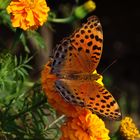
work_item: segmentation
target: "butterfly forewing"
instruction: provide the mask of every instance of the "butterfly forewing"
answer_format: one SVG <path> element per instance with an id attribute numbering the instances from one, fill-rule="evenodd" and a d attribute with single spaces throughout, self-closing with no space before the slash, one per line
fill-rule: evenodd
<path id="1" fill-rule="evenodd" d="M 103 39 L 102 28 L 98 18 L 95 16 L 93 16 L 88 19 L 87 23 L 83 24 L 82 28 L 81 28 L 78 30 L 71 36 L 63 40 L 58 46 L 56 50 L 53 58 L 52 67 L 52 73 L 55 73 L 63 75 L 63 74 L 72 73 L 92 73 L 96 68 L 99 62 L 101 56 L 103 44 Z"/>
<path id="2" fill-rule="evenodd" d="M 85 66 L 86 64 L 86 71 L 84 72 L 89 72 L 89 73 L 93 72 L 96 68 L 98 64 L 101 57 L 103 45 L 103 34 L 101 25 L 98 18 L 95 16 L 89 17 L 87 23 L 83 24 L 83 26 L 72 35 L 70 39 L 71 40 L 71 44 L 77 49 L 77 53 L 79 54 L 79 58 L 82 59 L 82 62 Z"/>
<path id="3" fill-rule="evenodd" d="M 86 67 L 87 66 L 82 63 L 83 59 L 79 59 L 79 57 L 77 53 L 77 49 L 73 46 L 71 44 L 69 39 L 67 39 L 69 38 L 65 39 L 61 42 L 62 43 L 58 45 L 53 58 L 52 65 L 51 64 L 52 69 L 51 72 L 58 75 L 63 76 L 68 74 L 71 75 L 69 74 L 83 73 L 85 71 Z"/>

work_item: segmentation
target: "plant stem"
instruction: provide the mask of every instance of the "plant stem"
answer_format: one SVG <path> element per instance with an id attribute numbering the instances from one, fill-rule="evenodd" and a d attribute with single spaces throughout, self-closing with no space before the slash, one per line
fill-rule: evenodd
<path id="1" fill-rule="evenodd" d="M 12 46 L 11 47 L 11 51 L 14 52 L 16 48 L 16 47 L 18 44 L 22 35 L 23 31 L 19 28 L 17 28 L 15 34 L 14 40 Z"/>
<path id="2" fill-rule="evenodd" d="M 50 124 L 47 129 L 50 128 L 55 124 L 65 117 L 65 115 L 61 115 L 61 116 Z"/>
<path id="3" fill-rule="evenodd" d="M 61 18 L 50 18 L 49 16 L 48 20 L 49 22 L 60 23 L 70 23 L 76 18 L 73 16 L 68 16 L 70 17 L 63 18 L 59 19 Z"/>

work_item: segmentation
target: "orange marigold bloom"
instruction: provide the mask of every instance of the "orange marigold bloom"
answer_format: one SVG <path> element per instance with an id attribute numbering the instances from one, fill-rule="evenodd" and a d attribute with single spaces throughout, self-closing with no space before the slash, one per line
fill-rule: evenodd
<path id="1" fill-rule="evenodd" d="M 105 124 L 104 123 L 97 115 L 93 114 L 90 112 L 83 112 L 82 114 L 77 117 L 73 118 L 68 118 L 68 119 L 64 125 L 63 124 L 61 128 L 62 132 L 62 135 L 61 140 L 108 140 L 111 138 L 107 135 L 109 134 L 109 130 L 105 128 Z"/>
<path id="2" fill-rule="evenodd" d="M 7 12 L 12 15 L 11 16 L 12 26 L 15 27 L 19 27 L 23 29 L 23 30 L 34 29 L 38 28 L 38 27 L 43 25 L 44 22 L 46 22 L 48 15 L 48 13 L 50 9 L 47 5 L 45 0 L 12 0 L 8 7 L 7 8 Z"/>
<path id="3" fill-rule="evenodd" d="M 133 121 L 132 118 L 128 117 L 126 117 L 121 121 L 120 130 L 120 131 L 123 137 L 127 140 L 134 140 L 136 138 L 140 138 L 140 133 Z"/>

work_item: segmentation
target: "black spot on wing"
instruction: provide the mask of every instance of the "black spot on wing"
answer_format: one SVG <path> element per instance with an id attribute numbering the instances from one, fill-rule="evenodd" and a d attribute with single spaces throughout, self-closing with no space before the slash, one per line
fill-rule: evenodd
<path id="1" fill-rule="evenodd" d="M 57 47 L 57 48 L 54 54 L 52 64 L 51 62 L 51 66 L 52 70 L 51 68 L 51 73 L 54 73 L 59 74 L 60 72 L 62 62 L 64 61 L 66 56 L 68 52 L 68 49 L 71 50 L 73 49 L 72 46 L 69 46 L 70 42 L 70 40 L 63 40 Z"/>
<path id="2" fill-rule="evenodd" d="M 74 90 L 72 94 L 69 90 L 70 89 L 64 88 L 66 87 L 62 85 L 64 84 L 59 80 L 58 79 L 55 83 L 56 88 L 64 99 L 69 102 L 75 104 L 82 106 L 85 106 L 84 100 L 83 102 L 82 99 L 78 96 L 77 91 L 77 89 L 72 89 Z"/>
<path id="3" fill-rule="evenodd" d="M 94 38 L 94 34 L 91 34 L 90 37 L 92 40 Z"/>
<path id="4" fill-rule="evenodd" d="M 79 47 L 78 49 L 79 53 L 83 48 L 81 47 Z"/>
<path id="5" fill-rule="evenodd" d="M 101 50 L 101 47 L 96 45 L 95 45 L 91 48 L 94 50 Z"/>
<path id="6" fill-rule="evenodd" d="M 92 41 L 89 41 L 87 44 L 89 47 L 92 46 Z"/>

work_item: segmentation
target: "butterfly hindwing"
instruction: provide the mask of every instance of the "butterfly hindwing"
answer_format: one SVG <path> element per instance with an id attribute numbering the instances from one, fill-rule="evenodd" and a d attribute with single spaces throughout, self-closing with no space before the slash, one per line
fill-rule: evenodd
<path id="1" fill-rule="evenodd" d="M 96 89 L 95 92 L 91 92 L 93 97 L 95 97 L 95 103 L 94 100 L 92 98 L 88 98 L 86 103 L 89 105 L 90 104 L 94 106 L 95 107 L 89 106 L 89 108 L 90 110 L 97 113 L 102 116 L 115 120 L 120 120 L 121 118 L 121 113 L 119 107 L 119 106 L 114 98 L 111 94 L 105 87 L 94 81 L 92 84 L 92 86 Z M 92 103 L 93 101 L 93 105 Z"/>
<path id="2" fill-rule="evenodd" d="M 109 91 L 104 87 L 98 83 L 94 81 L 86 81 L 76 80 L 60 79 L 62 80 L 57 80 L 55 84 L 57 89 L 65 100 L 71 103 L 79 105 L 89 109 L 94 113 L 98 114 L 105 117 L 115 120 L 119 120 L 121 117 L 121 115 L 119 107 L 117 103 Z"/>

